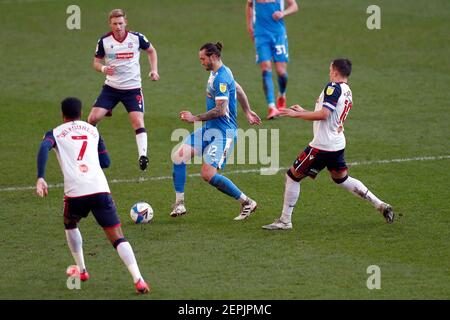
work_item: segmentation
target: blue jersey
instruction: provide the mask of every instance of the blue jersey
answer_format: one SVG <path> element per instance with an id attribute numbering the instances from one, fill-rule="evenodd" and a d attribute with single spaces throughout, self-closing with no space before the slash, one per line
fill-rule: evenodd
<path id="1" fill-rule="evenodd" d="M 272 17 L 273 13 L 277 11 L 284 11 L 284 0 L 253 0 L 253 13 L 254 35 L 255 37 L 259 36 L 270 35 L 282 35 L 286 33 L 284 19 L 274 20 Z"/>
<path id="2" fill-rule="evenodd" d="M 228 100 L 228 106 L 225 115 L 211 120 L 208 120 L 205 125 L 206 129 L 214 128 L 225 132 L 228 130 L 237 130 L 237 105 L 236 84 L 232 73 L 230 69 L 223 64 L 216 72 L 211 72 L 207 85 L 206 92 L 206 108 L 208 112 L 216 106 L 216 100 Z"/>

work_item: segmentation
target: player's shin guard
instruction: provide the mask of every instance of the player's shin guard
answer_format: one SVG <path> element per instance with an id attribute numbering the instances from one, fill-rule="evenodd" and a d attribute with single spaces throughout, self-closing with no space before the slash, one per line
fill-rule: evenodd
<path id="1" fill-rule="evenodd" d="M 285 187 L 284 198 L 283 209 L 281 219 L 284 223 L 290 223 L 293 210 L 298 200 L 300 193 L 300 182 L 294 180 L 286 173 Z"/>
<path id="2" fill-rule="evenodd" d="M 145 128 L 140 128 L 136 130 L 135 131 L 136 137 L 136 141 L 138 149 L 139 156 L 147 156 L 147 133 Z"/>
<path id="3" fill-rule="evenodd" d="M 80 232 L 78 228 L 75 228 L 71 229 L 67 229 L 65 230 L 67 241 L 69 247 L 76 264 L 78 267 L 80 271 L 82 271 L 86 269 L 85 265 L 83 252 L 82 245 L 82 237 Z"/>
<path id="4" fill-rule="evenodd" d="M 113 246 L 117 251 L 122 261 L 123 261 L 133 278 L 134 283 L 138 282 L 142 277 L 138 266 L 135 257 L 132 247 L 126 239 L 120 238 L 114 242 Z"/>
<path id="5" fill-rule="evenodd" d="M 279 92 L 282 96 L 283 95 L 286 93 L 287 84 L 288 80 L 288 74 L 286 71 L 286 73 L 282 75 L 278 75 L 278 78 Z"/>
<path id="6" fill-rule="evenodd" d="M 347 176 L 341 179 L 333 179 L 338 185 L 346 189 L 355 195 L 361 198 L 370 202 L 375 208 L 379 208 L 383 202 L 379 199 L 360 181 L 349 176 Z"/>
<path id="7" fill-rule="evenodd" d="M 224 193 L 238 200 L 240 197 L 242 193 L 238 187 L 230 180 L 224 176 L 221 175 L 216 173 L 211 179 L 209 183 L 214 186 L 219 190 Z"/>
<path id="8" fill-rule="evenodd" d="M 176 164 L 174 162 L 173 167 L 173 184 L 176 192 L 179 193 L 184 193 L 184 190 L 186 182 L 186 163 Z"/>
<path id="9" fill-rule="evenodd" d="M 275 105 L 274 85 L 273 83 L 272 76 L 272 71 L 264 71 L 262 72 L 263 84 L 263 88 L 266 99 L 268 105 Z"/>

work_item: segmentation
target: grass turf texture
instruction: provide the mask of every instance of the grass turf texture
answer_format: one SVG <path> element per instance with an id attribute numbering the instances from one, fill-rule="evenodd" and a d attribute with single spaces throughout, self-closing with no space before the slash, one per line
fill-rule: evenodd
<path id="1" fill-rule="evenodd" d="M 155 290 L 149 295 L 138 298 L 133 292 L 131 277 L 92 216 L 81 223 L 85 257 L 92 278 L 78 290 L 67 290 L 64 270 L 73 261 L 65 241 L 62 222 L 62 188 L 51 188 L 49 198 L 39 200 L 32 191 L 0 191 L 1 299 L 396 299 L 450 299 L 449 270 L 449 159 L 441 160 L 354 166 L 349 173 L 364 182 L 376 195 L 392 204 L 401 218 L 389 226 L 371 206 L 333 184 L 325 171 L 314 182 L 307 180 L 302 183 L 301 197 L 293 216 L 294 230 L 287 232 L 267 232 L 260 228 L 279 215 L 283 199 L 284 171 L 272 177 L 253 174 L 227 174 L 232 170 L 260 168 L 256 165 L 229 165 L 224 172 L 245 192 L 261 204 L 255 216 L 241 223 L 231 220 L 239 211 L 239 205 L 196 177 L 187 180 L 186 201 L 190 214 L 177 220 L 168 216 L 174 198 L 171 180 L 110 184 L 126 234 L 133 247 L 142 272 Z M 287 19 L 290 52 L 288 104 L 299 103 L 310 110 L 327 80 L 328 64 L 333 57 L 347 56 L 353 60 L 354 68 L 350 81 L 354 97 L 354 106 L 346 122 L 346 161 L 355 161 L 449 155 L 448 83 L 450 79 L 448 1 L 380 1 L 382 30 L 369 31 L 366 27 L 368 1 L 300 1 L 300 11 Z M 266 110 L 259 69 L 254 63 L 254 49 L 246 33 L 243 1 L 178 1 L 169 2 L 149 1 L 129 1 L 124 8 L 128 15 L 130 29 L 144 33 L 158 50 L 161 80 L 155 83 L 146 78 L 143 84 L 147 113 L 145 119 L 149 133 L 150 167 L 148 173 L 140 174 L 134 135 L 122 106 L 115 107 L 113 119 L 104 119 L 99 126 L 112 158 L 112 167 L 106 171 L 108 179 L 133 179 L 171 175 L 170 152 L 177 143 L 169 139 L 174 128 L 193 128 L 177 119 L 179 111 L 187 109 L 200 114 L 204 109 L 204 87 L 208 76 L 198 61 L 198 49 L 204 42 L 221 40 L 224 44 L 223 59 L 247 93 L 254 110 L 265 116 Z M 59 103 L 65 96 L 74 95 L 84 100 L 84 119 L 101 88 L 103 76 L 91 68 L 95 45 L 100 35 L 108 31 L 106 17 L 108 10 L 124 4 L 108 1 L 80 1 L 82 30 L 70 31 L 66 27 L 68 1 L 0 1 L 5 23 L 1 31 L 2 57 L 7 58 L 0 80 L 1 116 L 0 164 L 1 168 L 0 188 L 34 185 L 35 181 L 35 158 L 42 134 L 60 123 Z M 287 167 L 312 137 L 312 123 L 280 118 L 272 122 L 265 121 L 261 128 L 280 129 L 280 166 Z M 151 203 L 155 211 L 154 223 L 146 226 L 134 226 L 128 215 L 130 206 L 139 199 Z M 381 269 L 381 290 L 368 290 L 366 267 L 377 264 Z M 51 154 L 47 169 L 47 182 L 60 183 L 62 178 L 55 156 Z M 147 57 L 141 57 L 142 77 L 148 73 Z M 249 128 L 241 111 L 239 121 L 241 129 Z M 188 167 L 188 173 L 199 173 L 200 166 Z"/>

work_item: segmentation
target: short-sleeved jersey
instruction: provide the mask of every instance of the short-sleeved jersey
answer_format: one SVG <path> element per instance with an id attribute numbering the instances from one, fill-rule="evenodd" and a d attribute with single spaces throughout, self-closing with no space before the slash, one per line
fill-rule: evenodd
<path id="1" fill-rule="evenodd" d="M 352 106 L 352 93 L 350 87 L 345 83 L 333 83 L 329 82 L 326 86 L 316 102 L 315 111 L 321 110 L 323 107 L 328 108 L 331 112 L 330 116 L 327 119 L 313 122 L 314 139 L 309 143 L 311 147 L 326 151 L 336 151 L 344 149 L 346 145 L 346 143 L 343 124 Z"/>
<path id="2" fill-rule="evenodd" d="M 216 106 L 216 100 L 228 100 L 228 104 L 225 116 L 206 121 L 206 128 L 208 129 L 213 128 L 218 129 L 225 133 L 228 130 L 237 130 L 237 97 L 235 80 L 230 69 L 223 64 L 216 72 L 211 72 L 207 83 L 206 94 L 206 106 L 207 112 Z"/>
<path id="3" fill-rule="evenodd" d="M 99 193 L 111 193 L 105 176 L 99 161 L 99 133 L 97 128 L 83 121 L 72 121 L 65 123 L 46 133 L 44 139 L 51 141 L 56 153 L 64 178 L 64 194 L 68 197 L 76 197 L 89 195 Z"/>
<path id="4" fill-rule="evenodd" d="M 105 84 L 114 88 L 125 90 L 141 88 L 140 63 L 139 65 L 140 49 L 145 50 L 152 46 L 145 36 L 137 32 L 127 31 L 126 35 L 123 41 L 118 41 L 111 32 L 101 37 L 99 40 L 96 48 L 95 57 L 101 59 L 105 59 L 105 64 L 108 66 L 115 66 L 115 72 L 112 76 L 108 75 L 106 77 Z"/>
<path id="5" fill-rule="evenodd" d="M 275 11 L 284 11 L 284 0 L 248 0 L 249 2 L 253 2 L 253 16 L 254 36 L 275 35 L 282 35 L 286 33 L 286 31 L 284 19 L 274 20 L 272 16 Z"/>

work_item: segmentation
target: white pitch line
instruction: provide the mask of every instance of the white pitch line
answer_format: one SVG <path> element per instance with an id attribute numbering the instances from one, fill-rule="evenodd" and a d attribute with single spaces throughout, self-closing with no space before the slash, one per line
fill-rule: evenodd
<path id="1" fill-rule="evenodd" d="M 417 161 L 430 161 L 450 159 L 450 155 L 443 155 L 441 156 L 426 156 L 410 158 L 405 158 L 382 160 L 378 160 L 358 161 L 347 163 L 350 166 L 370 165 L 379 164 L 385 164 L 406 162 Z M 112 179 L 108 182 L 112 184 L 129 183 L 133 183 L 151 181 L 155 181 L 168 180 L 172 179 L 172 176 L 159 176 L 155 177 L 141 177 L 137 179 Z M 8 187 L 0 188 L 0 192 L 9 191 L 20 191 L 31 190 L 35 189 L 35 186 L 23 186 L 21 187 Z M 266 168 L 262 168 L 260 169 L 253 169 L 241 170 L 227 171 L 226 174 L 238 174 L 255 173 L 259 173 Z M 62 182 L 57 184 L 51 184 L 47 186 L 50 188 L 61 188 L 64 186 Z M 198 173 L 186 175 L 189 177 L 197 177 L 201 175 Z M 282 167 L 278 170 L 287 170 L 289 167 Z"/>

